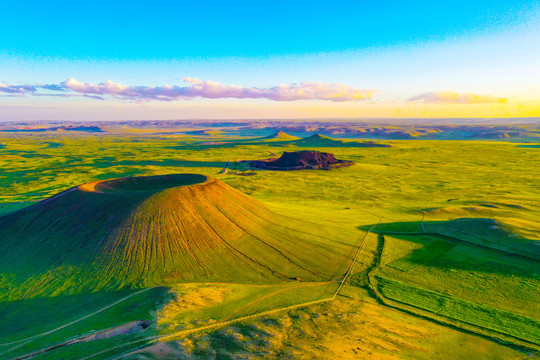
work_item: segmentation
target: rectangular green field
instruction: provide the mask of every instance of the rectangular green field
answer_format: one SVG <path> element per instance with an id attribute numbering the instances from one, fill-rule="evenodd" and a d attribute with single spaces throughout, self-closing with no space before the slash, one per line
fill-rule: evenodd
<path id="1" fill-rule="evenodd" d="M 530 318 L 494 308 L 467 301 L 440 293 L 416 287 L 397 281 L 381 277 L 376 277 L 378 290 L 383 296 L 392 300 L 422 309 L 444 317 L 458 320 L 462 322 L 501 333 L 536 344 L 540 344 L 540 322 Z"/>

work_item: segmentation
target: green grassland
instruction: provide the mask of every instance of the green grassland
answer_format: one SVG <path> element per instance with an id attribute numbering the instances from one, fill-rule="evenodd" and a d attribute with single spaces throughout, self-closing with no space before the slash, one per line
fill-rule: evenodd
<path id="1" fill-rule="evenodd" d="M 130 289 L 114 292 L 85 293 L 77 295 L 65 295 L 7 302 L 3 302 L 0 308 L 2 319 L 0 331 L 1 336 L 0 350 L 1 358 L 14 358 L 83 335 L 124 324 L 131 321 L 145 319 L 152 319 L 151 309 L 161 308 L 170 297 L 168 290 L 163 287 L 157 287 L 140 293 Z"/>
<path id="2" fill-rule="evenodd" d="M 540 340 L 538 329 L 540 325 L 539 321 L 495 308 L 481 305 L 475 302 L 471 302 L 457 298 L 456 296 L 427 290 L 416 286 L 412 286 L 399 282 L 380 277 L 377 277 L 377 287 L 381 294 L 386 298 L 410 305 L 434 313 L 438 316 L 446 317 L 491 330 L 528 342 L 532 344 L 537 344 Z"/>
<path id="3" fill-rule="evenodd" d="M 500 345 L 480 337 L 451 329 L 412 315 L 383 306 L 370 299 L 365 290 L 357 287 L 348 287 L 343 290 L 352 288 L 347 297 L 341 296 L 334 301 L 261 317 L 253 321 L 235 324 L 212 332 L 191 334 L 181 341 L 155 345 L 136 351 L 125 358 L 132 359 L 150 359 L 177 358 L 188 355 L 195 359 L 215 358 L 220 359 L 234 359 L 243 356 L 253 359 L 281 358 L 286 359 L 302 358 L 315 359 L 438 359 L 467 360 L 472 358 L 489 360 L 500 359 L 523 359 L 533 355 Z"/>
<path id="4" fill-rule="evenodd" d="M 248 316 L 272 309 L 279 309 L 293 304 L 309 302 L 324 298 L 331 298 L 338 286 L 338 283 L 292 283 L 276 285 L 213 284 L 201 284 L 178 284 L 172 287 L 177 299 L 162 309 L 159 315 L 158 330 L 164 333 L 207 325 L 240 317 Z"/>
<path id="5" fill-rule="evenodd" d="M 343 294 L 359 293 L 362 300 L 379 296 L 392 307 L 413 313 L 413 307 L 423 319 L 448 320 L 448 326 L 508 342 L 524 349 L 538 349 L 539 294 L 540 187 L 537 180 L 540 174 L 538 150 L 506 142 L 468 141 L 384 141 L 389 147 L 340 146 L 325 139 L 325 146 L 316 150 L 334 153 L 336 158 L 355 161 L 355 166 L 328 171 L 314 170 L 279 172 L 247 169 L 242 160 L 263 159 L 282 152 L 304 149 L 300 141 L 282 136 L 278 139 L 228 139 L 221 136 L 206 138 L 138 133 L 121 135 L 103 134 L 7 134 L 1 134 L 0 165 L 0 216 L 11 213 L 74 186 L 94 181 L 129 176 L 193 173 L 213 176 L 261 203 L 272 212 L 290 220 L 290 228 L 318 234 L 324 247 L 336 240 L 349 249 L 334 274 L 343 273 L 351 258 L 351 250 L 374 224 L 374 230 L 366 238 Z M 321 284 L 332 277 L 320 278 L 321 285 L 310 287 L 294 287 L 303 283 L 292 281 L 285 285 L 289 290 L 276 293 L 282 285 L 274 281 L 260 288 L 243 283 L 213 286 L 207 296 L 208 286 L 169 282 L 170 290 L 141 302 L 137 311 L 130 312 L 127 302 L 8 352 L 12 346 L 0 346 L 0 357 L 15 357 L 93 330 L 100 330 L 134 320 L 148 319 L 155 322 L 151 328 L 138 334 L 72 345 L 51 352 L 42 358 L 78 357 L 149 336 L 234 318 L 331 296 L 336 284 Z M 24 299 L 17 296 L 12 273 L 6 269 L 0 279 L 0 287 L 6 299 L 0 308 L 0 319 L 4 319 L 0 333 L 0 343 L 8 343 L 61 326 L 115 302 L 132 292 L 159 282 L 153 281 L 128 288 L 86 290 L 80 294 L 43 293 Z M 193 308 L 177 302 L 191 297 L 202 303 Z M 462 339 L 445 334 L 450 346 L 457 346 Z M 127 346 L 95 358 L 100 358 L 130 350 Z M 409 348 L 401 358 L 421 358 Z M 47 313 L 50 308 L 63 308 L 54 318 Z M 493 353 L 507 353 L 501 348 L 492 348 Z M 23 315 L 26 322 L 16 323 Z"/>

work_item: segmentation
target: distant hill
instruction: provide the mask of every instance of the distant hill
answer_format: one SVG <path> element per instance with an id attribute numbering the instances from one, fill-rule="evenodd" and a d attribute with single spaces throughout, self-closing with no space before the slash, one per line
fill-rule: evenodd
<path id="1" fill-rule="evenodd" d="M 329 240 L 314 226 L 275 214 L 260 203 L 216 179 L 194 174 L 177 175 L 125 178 L 86 184 L 72 188 L 29 207 L 0 218 L 0 251 L 2 258 L 0 265 L 0 299 L 17 299 L 67 290 L 73 293 L 90 290 L 157 286 L 180 282 L 207 281 L 224 281 L 270 283 L 299 279 L 310 281 L 330 280 L 342 276 L 353 247 Z"/>
<path id="2" fill-rule="evenodd" d="M 69 131 L 82 132 L 99 133 L 105 131 L 101 127 L 97 126 L 62 126 L 58 127 L 29 128 L 22 128 L 4 129 L 0 130 L 2 132 L 36 132 L 57 131 Z"/>
<path id="3" fill-rule="evenodd" d="M 347 142 L 318 134 L 313 135 L 308 137 L 293 141 L 296 146 L 303 147 L 390 147 L 390 145 L 384 144 L 375 143 L 371 141 L 358 142 L 356 141 L 347 141 Z"/>
<path id="4" fill-rule="evenodd" d="M 288 134 L 282 131 L 278 131 L 278 132 L 269 136 L 262 138 L 264 139 L 280 141 L 288 141 L 299 140 L 300 138 Z"/>

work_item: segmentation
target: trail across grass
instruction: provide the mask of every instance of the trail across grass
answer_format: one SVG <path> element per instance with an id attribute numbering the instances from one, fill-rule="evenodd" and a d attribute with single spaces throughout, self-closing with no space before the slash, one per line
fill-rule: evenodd
<path id="1" fill-rule="evenodd" d="M 372 226 L 360 239 L 356 247 L 356 251 L 346 272 L 339 282 L 339 285 L 331 297 L 292 305 L 241 317 L 235 319 L 231 319 L 234 315 L 244 309 L 257 303 L 268 299 L 283 292 L 300 288 L 321 285 L 328 285 L 335 281 L 305 284 L 296 286 L 289 288 L 278 290 L 246 305 L 244 308 L 236 310 L 223 320 L 210 325 L 178 331 L 171 334 L 149 336 L 141 339 L 119 345 L 87 356 L 81 359 L 90 359 L 103 354 L 129 346 L 139 344 L 143 342 L 147 343 L 158 341 L 171 341 L 197 332 L 215 329 L 262 316 L 269 315 L 278 312 L 285 311 L 334 300 L 349 277 L 360 252 L 367 237 L 372 231 L 378 223 Z M 14 359 L 20 360 L 29 358 L 57 348 L 59 346 L 53 346 L 20 356 Z M 115 305 L 129 297 L 124 298 L 124 299 L 85 317 L 53 330 L 55 331 L 75 323 Z M 78 338 L 69 339 L 69 344 L 76 343 Z M 130 297 L 136 294 L 149 289 L 144 289 L 135 294 L 131 294 Z M 126 354 L 119 357 L 128 356 Z M 22 341 L 29 339 L 23 339 Z"/>
<path id="2" fill-rule="evenodd" d="M 48 335 L 58 331 L 72 325 L 84 320 L 90 317 L 94 316 L 135 296 L 147 291 L 151 290 L 151 288 L 146 288 L 148 289 L 143 289 L 129 295 L 111 304 L 101 308 L 94 312 L 89 314 L 70 322 L 45 332 L 23 339 L 17 340 L 12 342 L 0 344 L 0 347 L 9 346 L 18 344 L 18 345 L 7 350 L 1 354 L 6 354 L 29 343 L 34 340 Z"/>

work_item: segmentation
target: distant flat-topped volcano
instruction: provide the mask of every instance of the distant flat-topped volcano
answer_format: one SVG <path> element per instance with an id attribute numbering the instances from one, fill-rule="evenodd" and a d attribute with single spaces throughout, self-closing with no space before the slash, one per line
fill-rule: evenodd
<path id="1" fill-rule="evenodd" d="M 250 164 L 255 167 L 272 170 L 290 170 L 313 169 L 329 169 L 350 166 L 354 164 L 352 161 L 336 159 L 333 154 L 316 151 L 312 151 L 304 150 L 305 151 L 291 152 L 284 152 L 280 158 L 276 159 L 253 161 Z"/>
<path id="2" fill-rule="evenodd" d="M 12 290 L 2 293 L 0 288 L 0 297 L 19 298 L 55 291 L 166 285 L 181 281 L 275 282 L 298 278 L 313 281 L 339 277 L 347 263 L 352 247 L 330 240 L 305 223 L 275 214 L 262 204 L 214 178 L 192 174 L 175 175 L 124 178 L 86 184 L 69 189 L 30 207 L 0 218 L 0 275 L 9 280 Z"/>
<path id="3" fill-rule="evenodd" d="M 336 139 L 326 136 L 318 134 L 315 134 L 308 137 L 292 141 L 290 142 L 300 147 L 391 147 L 387 144 L 382 144 L 371 141 L 345 141 Z"/>

